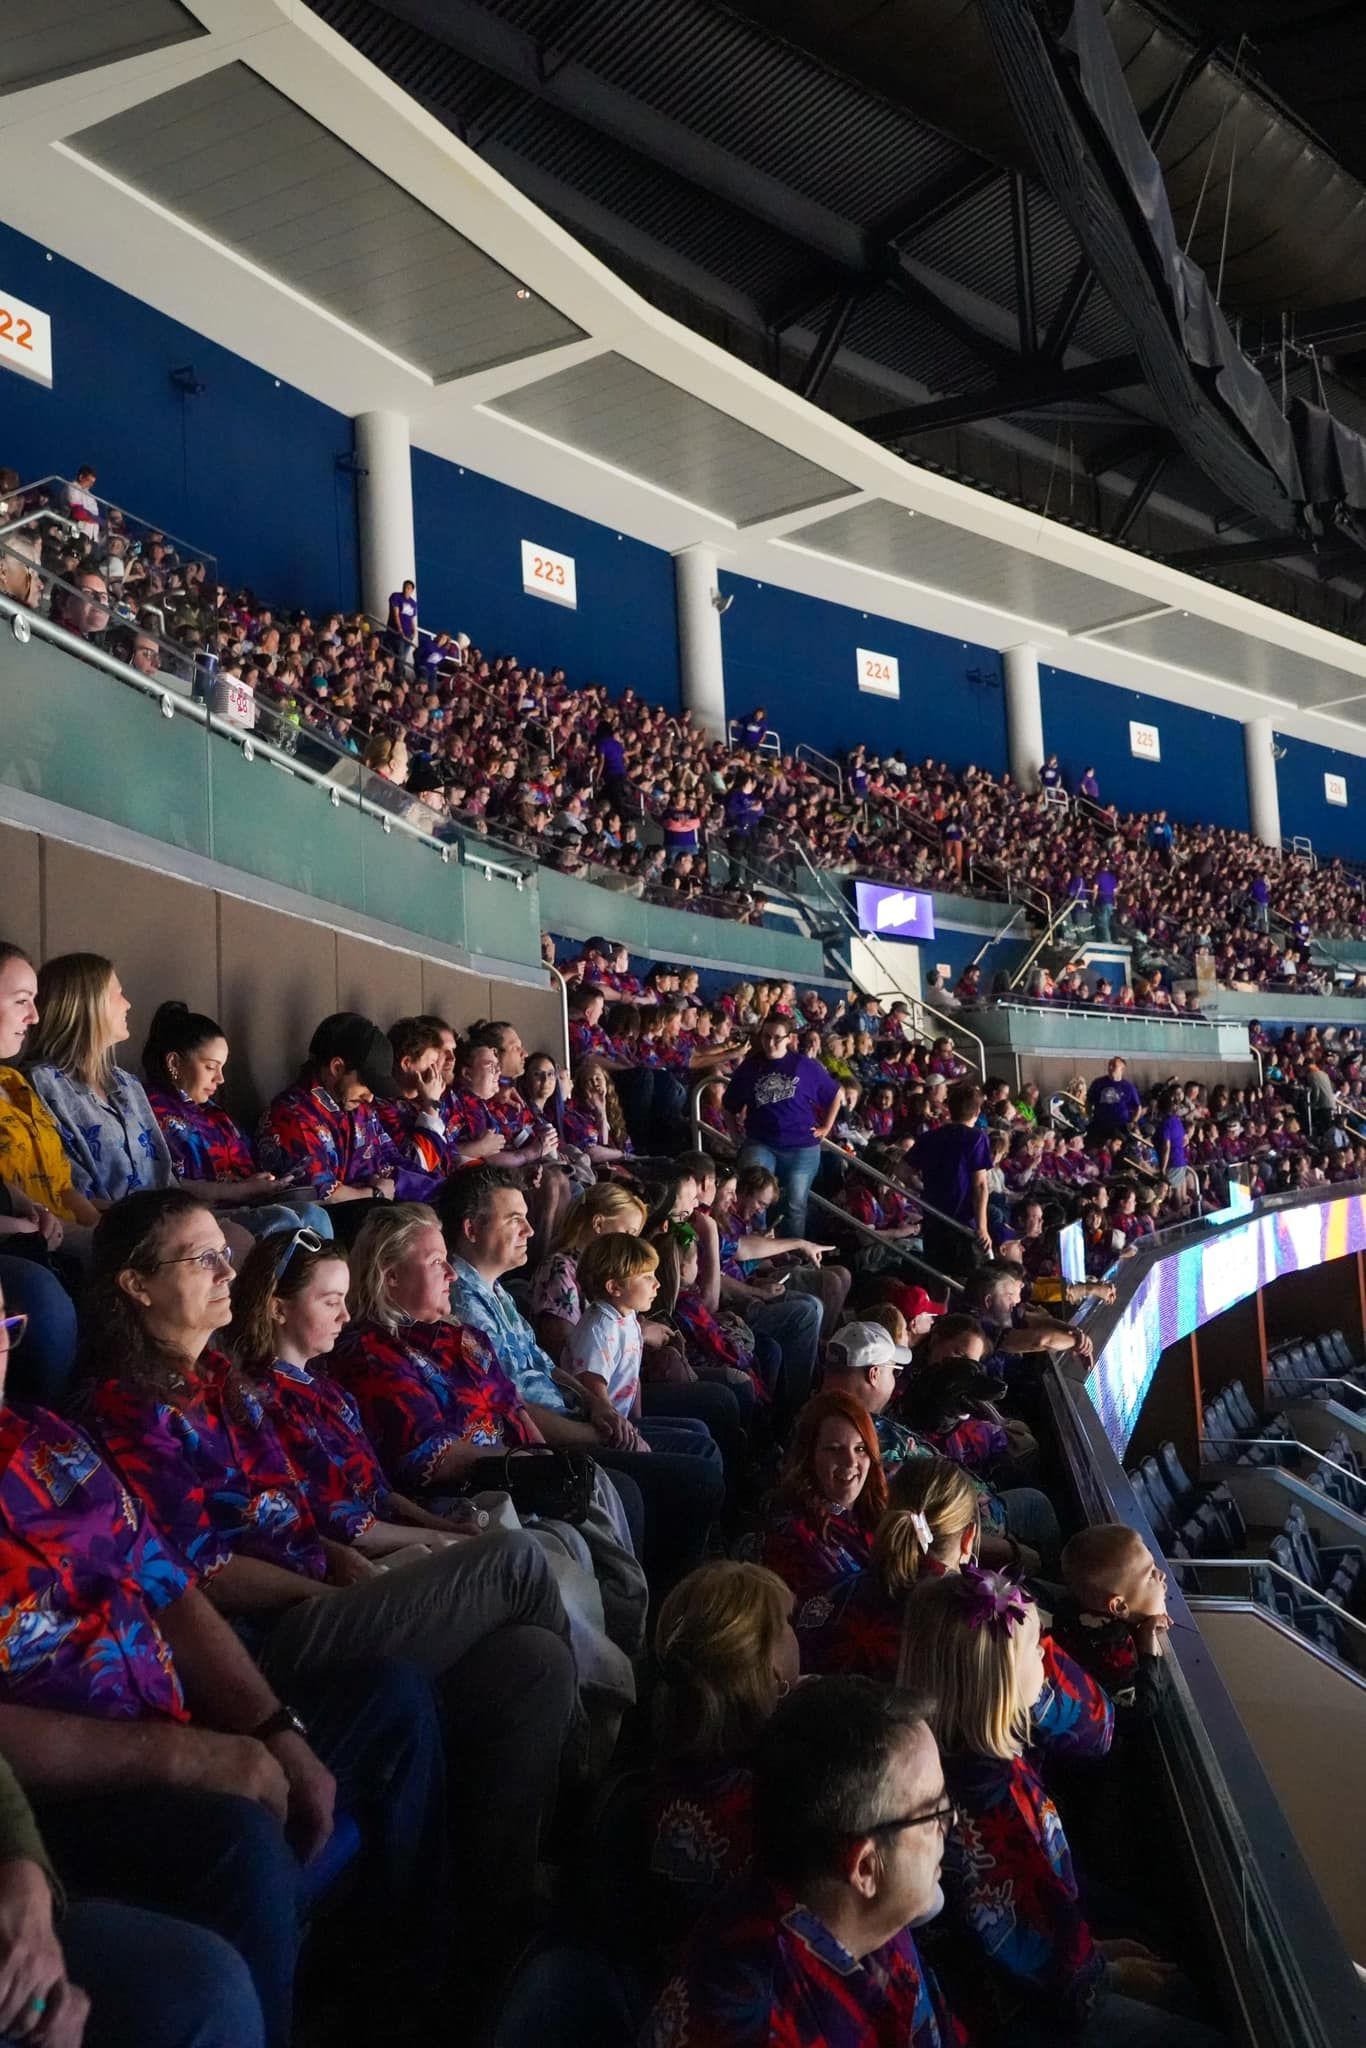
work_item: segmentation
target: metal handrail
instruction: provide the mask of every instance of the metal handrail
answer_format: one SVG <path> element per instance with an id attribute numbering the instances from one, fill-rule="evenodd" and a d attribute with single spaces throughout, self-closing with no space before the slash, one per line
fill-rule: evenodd
<path id="1" fill-rule="evenodd" d="M 1067 896 L 1055 913 L 1050 902 L 1050 920 L 1011 980 L 1010 986 L 1012 990 L 1019 987 L 1046 946 L 1050 944 L 1059 926 L 1071 916 L 1076 905 L 1082 900 Z M 1080 946 L 1073 951 L 1080 952 Z"/>
<path id="2" fill-rule="evenodd" d="M 1310 1457 L 1315 1463 L 1336 1471 L 1366 1494 L 1366 1478 L 1339 1463 L 1314 1447 L 1292 1437 L 1233 1437 L 1205 1434 L 1202 1429 L 1201 1443 L 1226 1446 L 1233 1445 L 1248 1448 L 1260 1444 L 1274 1445 L 1279 1449 L 1294 1450 Z M 1339 1507 L 1346 1504 L 1338 1502 Z"/>
<path id="3" fill-rule="evenodd" d="M 833 784 L 842 801 L 845 793 L 845 781 L 844 772 L 833 758 L 806 742 L 801 742 L 796 748 L 794 758 L 798 763 L 807 762 L 825 779 Z"/>
<path id="4" fill-rule="evenodd" d="M 769 727 L 756 747 L 749 749 L 750 752 L 773 754 L 781 758 L 782 752 L 781 738 L 778 732 Z M 732 717 L 727 723 L 726 731 L 729 743 L 733 746 L 737 745 L 736 735 L 743 726 L 744 720 Z"/>
<path id="5" fill-rule="evenodd" d="M 1012 993 L 997 997 L 986 996 L 982 1000 L 994 1009 L 1013 1011 L 1039 1011 L 1046 1014 L 1081 1015 L 1103 1019 L 1175 1025 L 1184 1028 L 1211 1029 L 1218 1023 L 1217 1019 L 1180 1012 L 1158 1010 L 1147 1007 L 1102 1007 L 1094 1004 L 1061 1002 L 1054 999 L 1016 995 Z"/>
<path id="6" fill-rule="evenodd" d="M 443 667 L 461 678 L 462 685 L 468 692 L 481 694 L 501 712 L 506 709 L 496 689 L 473 675 L 464 661 L 452 653 L 444 659 Z M 354 615 L 370 626 L 377 635 L 387 635 L 391 629 L 388 623 L 365 611 L 360 611 Z M 431 629 L 418 625 L 418 640 L 435 640 L 439 631 L 448 629 Z M 553 732 L 546 728 L 546 750 L 553 762 L 556 753 Z M 412 730 L 404 725 L 403 730 Z"/>
<path id="7" fill-rule="evenodd" d="M 869 1000 L 880 1001 L 885 999 L 905 1001 L 913 1012 L 929 1018 L 944 1028 L 937 1034 L 925 1031 L 923 1024 L 915 1025 L 923 1036 L 947 1036 L 953 1039 L 960 1035 L 977 1048 L 979 1076 L 984 1080 L 986 1072 L 986 1049 L 983 1041 L 955 1016 L 951 1016 L 926 1002 L 922 997 L 910 994 L 897 984 L 890 989 L 862 992 Z"/>
<path id="8" fill-rule="evenodd" d="M 850 1154 L 828 1137 L 820 1139 L 820 1148 L 840 1158 L 846 1166 L 862 1173 L 882 1186 L 914 1203 L 916 1207 L 976 1243 L 976 1233 L 974 1229 L 931 1204 L 915 1191 L 885 1175 L 856 1153 Z"/>
<path id="9" fill-rule="evenodd" d="M 213 571 L 213 581 L 218 583 L 216 555 L 172 532 L 159 521 L 148 520 L 101 496 L 96 492 L 87 492 L 106 513 L 117 512 L 123 521 L 129 521 L 150 533 L 159 534 L 178 551 L 185 551 L 193 559 Z M 75 481 L 53 474 L 22 485 L 14 492 L 7 494 L 12 497 L 26 496 L 32 492 L 54 484 L 68 489 Z"/>
<path id="10" fill-rule="evenodd" d="M 79 532 L 79 524 L 66 515 L 47 508 L 41 508 L 0 526 L 0 540 L 13 533 L 41 523 L 62 527 L 69 533 L 75 534 Z M 17 492 L 9 495 L 17 497 L 21 494 Z"/>
<path id="11" fill-rule="evenodd" d="M 1289 1569 L 1269 1558 L 1253 1558 L 1167 1557 L 1163 1555 L 1171 1568 L 1196 1572 L 1203 1570 L 1241 1570 L 1246 1572 L 1263 1571 L 1296 1587 L 1312 1601 L 1324 1607 L 1336 1618 L 1346 1622 L 1352 1630 L 1366 1637 L 1366 1622 L 1351 1614 Z M 1254 1600 L 1253 1604 L 1260 1607 L 1261 1603 Z"/>
<path id="12" fill-rule="evenodd" d="M 1024 903 L 1015 903 L 1007 920 L 994 934 L 989 935 L 969 964 L 973 967 L 979 966 L 987 952 L 995 945 L 1002 941 L 1025 911 Z"/>
<path id="13" fill-rule="evenodd" d="M 864 1225 L 824 1197 L 812 1191 L 808 1196 L 808 1201 L 838 1218 L 843 1226 L 868 1239 L 883 1250 L 901 1258 L 921 1272 L 927 1274 L 941 1287 L 954 1294 L 960 1294 L 964 1291 L 961 1283 L 937 1269 L 921 1256 L 909 1250 L 902 1242 L 888 1239 L 871 1227 Z"/>

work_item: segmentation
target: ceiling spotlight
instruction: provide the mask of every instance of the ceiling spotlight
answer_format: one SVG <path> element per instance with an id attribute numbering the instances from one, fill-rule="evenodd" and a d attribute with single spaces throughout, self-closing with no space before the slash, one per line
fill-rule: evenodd
<path id="1" fill-rule="evenodd" d="M 529 288 L 524 285 L 519 285 L 516 290 L 516 297 L 519 301 L 526 302 L 532 298 L 532 294 Z"/>

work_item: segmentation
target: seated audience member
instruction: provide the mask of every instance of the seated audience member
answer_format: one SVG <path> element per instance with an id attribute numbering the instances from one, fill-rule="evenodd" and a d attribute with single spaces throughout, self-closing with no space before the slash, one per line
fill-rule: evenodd
<path id="1" fill-rule="evenodd" d="M 828 2044 L 834 2048 L 961 2048 L 966 2040 L 919 1952 L 913 1931 L 942 1909 L 940 1871 L 953 1812 L 923 1706 L 903 1693 L 856 1678 L 827 1678 L 800 1687 L 780 1703 L 760 1733 L 754 1751 L 755 1874 L 726 1894 L 692 1931 L 674 1979 L 664 1988 L 642 2038 L 646 2048 L 770 2048 L 774 2043 Z"/>
<path id="2" fill-rule="evenodd" d="M 552 1249 L 539 1262 L 532 1278 L 531 1305 L 537 1341 L 558 1365 L 584 1309 L 578 1281 L 578 1260 L 597 1238 L 622 1232 L 638 1236 L 647 1216 L 643 1199 L 618 1181 L 600 1181 L 578 1194 L 564 1219 Z"/>
<path id="3" fill-rule="evenodd" d="M 574 1673 L 566 1618 L 543 1552 L 528 1532 L 500 1530 L 383 1574 L 338 1535 L 326 1536 L 328 1500 L 316 1501 L 248 1378 L 208 1345 L 228 1319 L 231 1270 L 214 1215 L 186 1195 L 147 1195 L 121 1203 L 97 1228 L 90 1305 L 90 1413 L 99 1441 L 164 1538 L 206 1578 L 214 1606 L 263 1630 L 258 1657 L 289 1688 L 297 1675 L 329 1671 L 359 1658 L 400 1657 L 443 1684 L 451 1756 L 477 1744 L 482 1776 L 456 1785 L 468 1855 L 498 1856 L 498 1875 L 481 1874 L 481 1897 L 495 1880 L 506 1904 L 531 1895 L 541 1829 L 554 1802 L 559 1753 L 574 1710 Z"/>
<path id="4" fill-rule="evenodd" d="M 1121 1524 L 1104 1524 L 1079 1530 L 1063 1547 L 1060 1567 L 1067 1592 L 1052 1617 L 1052 1635 L 1074 1660 L 1103 1687 L 1117 1706 L 1134 1710 L 1143 1718 L 1154 1712 L 1160 1689 L 1165 1640 L 1170 1624 L 1166 1606 L 1167 1579 L 1137 1532 Z"/>
<path id="5" fill-rule="evenodd" d="M 76 1349 L 75 1306 L 50 1261 L 65 1243 L 76 1244 L 99 1213 L 72 1185 L 71 1166 L 51 1114 L 13 1062 L 36 1018 L 37 977 L 31 962 L 19 948 L 0 943 L 0 1281 L 13 1313 L 30 1318 L 22 1398 L 59 1406 L 70 1380 Z"/>
<path id="6" fill-rule="evenodd" d="M 562 1111 L 561 1129 L 565 1142 L 583 1150 L 596 1168 L 608 1167 L 630 1156 L 634 1148 L 612 1078 L 602 1060 L 587 1056 L 575 1067 L 570 1095 Z"/>
<path id="7" fill-rule="evenodd" d="M 111 963 L 99 955 L 79 953 L 59 956 L 43 964 L 37 977 L 37 1018 L 30 1028 L 23 1059 L 28 1079 L 56 1122 L 71 1167 L 73 1184 L 98 1211 L 136 1190 L 168 1188 L 174 1181 L 170 1153 L 141 1083 L 114 1062 L 114 1047 L 127 1040 L 130 1005 Z"/>
<path id="8" fill-rule="evenodd" d="M 942 1458 L 915 1458 L 900 1466 L 890 1480 L 887 1506 L 877 1526 L 870 1565 L 799 1607 L 793 1620 L 805 1672 L 855 1674 L 895 1683 L 903 1649 L 908 1597 L 923 1578 L 976 1562 L 981 1535 L 977 1498 L 969 1475 Z"/>
<path id="9" fill-rule="evenodd" d="M 688 1176 L 696 1182 L 698 1198 L 695 1208 L 678 1219 L 689 1221 L 698 1232 L 702 1275 L 707 1288 L 716 1274 L 716 1307 L 738 1313 L 750 1328 L 763 1359 L 766 1379 L 783 1414 L 794 1416 L 812 1390 L 825 1306 L 815 1294 L 787 1293 L 787 1275 L 759 1272 L 746 1276 L 744 1260 L 758 1264 L 773 1251 L 774 1240 L 739 1230 L 732 1213 L 734 1169 L 690 1154 L 682 1157 Z"/>
<path id="10" fill-rule="evenodd" d="M 466 1158 L 491 1157 L 490 1152 L 475 1153 L 476 1142 L 490 1133 L 500 1134 L 504 1143 L 496 1155 L 501 1169 L 518 1174 L 535 1232 L 545 1243 L 553 1240 L 571 1193 L 570 1183 L 556 1162 L 560 1142 L 552 1124 L 535 1116 L 509 1081 L 505 1086 L 503 1064 L 512 1050 L 519 1077 L 526 1058 L 520 1040 L 509 1026 L 488 1025 L 474 1031 L 462 1043 L 457 1054 L 454 1097 L 448 1112 L 448 1132 Z"/>
<path id="11" fill-rule="evenodd" d="M 656 1626 L 655 1769 L 650 1867 L 694 1909 L 708 1902 L 735 1879 L 749 1876 L 752 1866 L 753 1745 L 766 1720 L 799 1680 L 798 1646 L 791 1624 L 792 1594 L 780 1578 L 756 1564 L 720 1559 L 700 1566 L 677 1585 L 661 1607 Z"/>
<path id="12" fill-rule="evenodd" d="M 572 1376 L 560 1374 L 501 1282 L 525 1264 L 532 1233 L 519 1180 L 498 1166 L 481 1166 L 451 1178 L 442 1195 L 442 1217 L 455 1275 L 451 1286 L 450 1313 L 456 1324 L 480 1333 L 551 1447 L 579 1447 L 591 1450 L 596 1462 L 628 1482 L 627 1505 L 644 1500 L 644 1562 L 654 1590 L 668 1585 L 701 1560 L 708 1528 L 720 1512 L 724 1496 L 724 1476 L 711 1439 L 700 1435 L 655 1453 L 633 1447 L 632 1427 L 607 1403 L 587 1404 Z"/>
<path id="13" fill-rule="evenodd" d="M 1081 1326 L 1056 1319 L 1042 1310 L 1022 1306 L 1027 1280 L 1021 1267 L 994 1259 L 968 1275 L 963 1296 L 964 1310 L 978 1319 L 986 1334 L 989 1358 L 1003 1362 L 1003 1376 L 1009 1379 L 1014 1371 L 1007 1361 L 1043 1351 L 1073 1353 L 1087 1369 L 1095 1362 L 1091 1341 Z M 936 1337 L 942 1352 L 943 1336 L 937 1330 Z"/>
<path id="14" fill-rule="evenodd" d="M 311 1191 L 313 1199 L 330 1207 L 358 1202 L 393 1201 L 402 1162 L 375 1111 L 372 1098 L 387 1091 L 392 1081 L 393 1055 L 388 1039 L 370 1020 L 351 1011 L 328 1016 L 315 1030 L 298 1080 L 274 1098 L 262 1119 L 258 1137 L 259 1155 L 277 1175 Z"/>
<path id="15" fill-rule="evenodd" d="M 854 1399 L 872 1418 L 883 1463 L 888 1474 L 910 1460 L 937 1459 L 943 1448 L 927 1434 L 915 1431 L 888 1408 L 896 1396 L 909 1354 L 877 1323 L 866 1321 L 842 1326 L 827 1348 L 824 1385 Z M 1046 1495 L 1035 1488 L 1015 1487 L 997 1490 L 975 1472 L 969 1472 L 982 1527 L 982 1551 L 989 1564 L 1038 1570 L 1043 1552 L 1055 1557 L 1060 1535 L 1056 1514 Z"/>
<path id="16" fill-rule="evenodd" d="M 228 1055 L 227 1035 L 213 1019 L 190 1011 L 185 1004 L 172 1000 L 157 1007 L 141 1057 L 148 1098 L 168 1147 L 176 1184 L 212 1207 L 226 1206 L 242 1210 L 239 1220 L 257 1237 L 282 1228 L 296 1228 L 301 1219 L 322 1236 L 331 1236 L 331 1220 L 317 1203 L 290 1200 L 291 1189 L 272 1174 L 257 1171 L 248 1140 L 226 1111 L 211 1100 L 223 1083 Z"/>
<path id="17" fill-rule="evenodd" d="M 501 1149 L 501 1141 L 492 1133 L 471 1147 L 461 1149 L 450 1139 L 441 1106 L 446 1082 L 442 1032 L 436 1021 L 421 1017 L 397 1019 L 387 1033 L 393 1056 L 393 1070 L 387 1090 L 374 1096 L 372 1107 L 397 1156 L 415 1171 L 439 1180 L 462 1164 L 466 1155 L 479 1159 Z"/>
<path id="18" fill-rule="evenodd" d="M 57 1915 L 61 1882 L 48 1856 L 34 1815 L 10 1765 L 0 1756 L 0 2034 L 8 2048 L 23 2039 L 33 2048 L 222 2048 L 263 2048 L 265 2038 L 259 2001 L 241 1956 L 220 1936 L 164 1914 L 102 1900 L 74 1903 Z"/>
<path id="19" fill-rule="evenodd" d="M 1134 1942 L 1116 1942 L 1112 1959 L 1094 1939 L 1086 1918 L 1066 1836 L 1038 1769 L 1054 1744 L 1035 1714 L 1048 1682 L 1038 1608 L 1007 1578 L 970 1568 L 924 1582 L 909 1607 L 901 1682 L 914 1689 L 933 1675 L 937 1702 L 935 1720 L 949 1796 L 958 1810 L 943 1869 L 949 1903 L 983 1953 L 981 2026 L 1027 2026 L 1026 2041 L 1073 2038 L 1094 2048 L 1131 2043 L 1140 2048 L 1214 2048 L 1219 2037 L 1201 2025 L 1159 2008 L 1173 1987 L 1173 1970 Z M 1066 1754 L 1103 1757 L 1111 1745 L 1114 1715 L 1100 1693 L 1101 1711 L 1086 1717 L 1084 1742 L 1075 1724 L 1069 1731 Z M 1002 1895 L 1010 1896 L 1013 1911 L 1003 1920 Z"/>
<path id="20" fill-rule="evenodd" d="M 528 1056 L 523 1077 L 522 1095 L 535 1116 L 553 1126 L 563 1139 L 563 1117 L 566 1104 L 566 1094 L 562 1084 L 567 1075 L 562 1075 L 550 1053 L 539 1052 Z"/>
<path id="21" fill-rule="evenodd" d="M 301 1228 L 287 1241 L 255 1245 L 233 1287 L 228 1349 L 251 1383 L 304 1485 L 322 1536 L 375 1558 L 419 1544 L 438 1550 L 469 1531 L 469 1521 L 435 1513 L 391 1485 L 351 1395 L 327 1372 L 327 1362 L 347 1326 L 350 1267 L 338 1248 Z M 398 1207 L 378 1212 L 385 1233 L 403 1227 Z"/>
<path id="22" fill-rule="evenodd" d="M 10 1643 L 0 1666 L 0 1746 L 34 1803 L 51 1857 L 66 1886 L 87 1896 L 125 1897 L 222 1933 L 248 1964 L 271 2048 L 288 2044 L 298 1932 L 299 1864 L 319 1854 L 331 1836 L 335 1801 L 362 1821 L 374 1856 L 364 1879 L 377 1988 L 394 1964 L 440 1971 L 447 1942 L 444 1776 L 435 1704 L 426 1680 L 400 1665 L 356 1664 L 292 1683 L 288 1709 L 199 1589 L 192 1566 L 164 1546 L 148 1515 L 80 1429 L 39 1407 L 19 1412 L 6 1402 L 9 1326 L 0 1303 L 0 1594 Z"/>
<path id="23" fill-rule="evenodd" d="M 769 1389 L 757 1362 L 752 1333 L 737 1317 L 729 1316 L 722 1323 L 701 1284 L 699 1235 L 690 1221 L 670 1220 L 652 1241 L 658 1256 L 659 1293 L 654 1306 L 654 1317 L 677 1338 L 689 1369 L 701 1383 L 718 1382 L 731 1388 L 747 1433 L 752 1430 L 757 1410 L 769 1401 Z"/>
<path id="24" fill-rule="evenodd" d="M 824 1262 L 836 1247 L 800 1237 L 778 1237 L 768 1229 L 768 1211 L 779 1195 L 778 1179 L 766 1166 L 753 1164 L 739 1168 L 727 1203 L 716 1203 L 717 1225 L 734 1244 L 733 1256 L 746 1279 L 755 1266 L 777 1258 L 786 1261 L 779 1270 L 791 1295 L 814 1295 L 822 1304 L 821 1334 L 828 1337 L 842 1312 L 851 1286 L 851 1273 L 843 1264 Z"/>
<path id="25" fill-rule="evenodd" d="M 824 1392 L 815 1395 L 802 1410 L 761 1535 L 761 1560 L 780 1575 L 793 1591 L 799 1606 L 810 1597 L 827 1591 L 837 1579 L 865 1568 L 871 1556 L 873 1535 L 886 1503 L 887 1489 L 872 1421 L 864 1409 L 846 1393 Z"/>

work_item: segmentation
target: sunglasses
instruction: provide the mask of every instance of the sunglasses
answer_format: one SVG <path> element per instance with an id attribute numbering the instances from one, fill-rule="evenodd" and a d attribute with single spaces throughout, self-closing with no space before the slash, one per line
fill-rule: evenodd
<path id="1" fill-rule="evenodd" d="M 311 1253 L 321 1252 L 325 1240 L 316 1232 L 309 1227 L 300 1227 L 293 1232 L 287 1244 L 278 1258 L 275 1267 L 275 1279 L 277 1283 L 283 1275 L 298 1248 L 302 1248 Z"/>
<path id="2" fill-rule="evenodd" d="M 3 1331 L 5 1350 L 12 1351 L 17 1348 L 22 1341 L 26 1331 L 28 1318 L 26 1314 L 21 1313 L 0 1317 L 0 1331 Z"/>

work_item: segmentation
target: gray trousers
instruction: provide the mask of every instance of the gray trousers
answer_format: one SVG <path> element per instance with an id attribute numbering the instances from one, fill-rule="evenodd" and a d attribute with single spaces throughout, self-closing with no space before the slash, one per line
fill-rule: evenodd
<path id="1" fill-rule="evenodd" d="M 447 1729 L 448 1762 L 463 1863 L 480 1874 L 481 1900 L 491 1910 L 530 1896 L 543 1828 L 554 1807 L 562 1748 L 576 1714 L 577 1684 L 568 1623 L 546 1555 L 532 1534 L 519 1530 L 483 1535 L 373 1579 L 298 1602 L 273 1623 L 259 1661 L 286 1700 L 291 1674 L 378 1657 L 412 1663 L 437 1682 Z"/>

